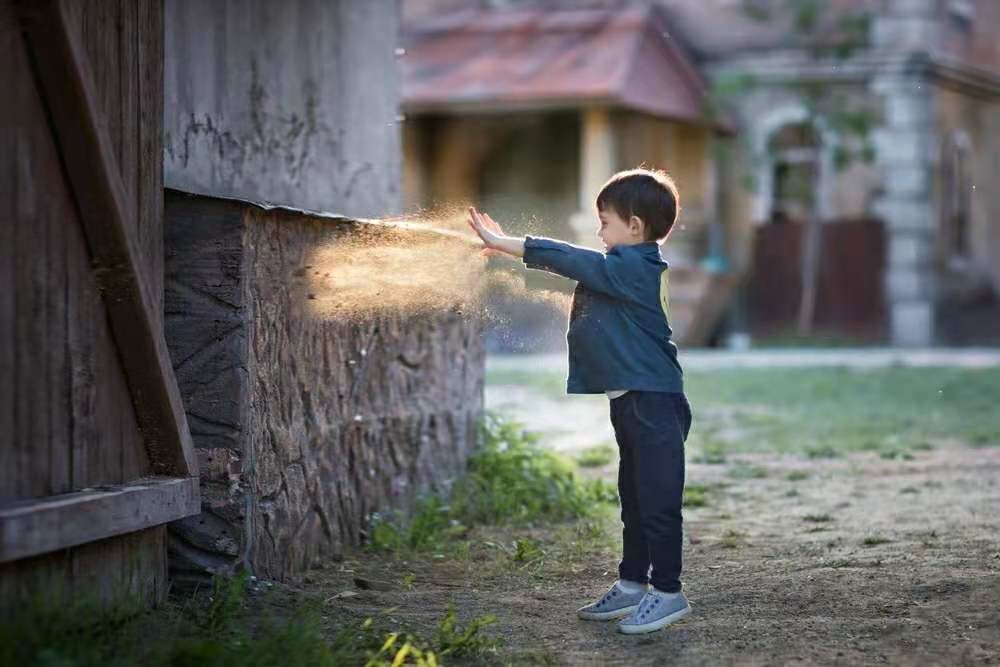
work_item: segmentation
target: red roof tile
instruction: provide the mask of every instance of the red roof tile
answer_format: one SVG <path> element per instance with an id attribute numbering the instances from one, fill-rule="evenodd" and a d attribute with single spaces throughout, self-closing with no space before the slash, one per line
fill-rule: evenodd
<path id="1" fill-rule="evenodd" d="M 659 11 L 638 7 L 608 9 L 566 9 L 466 10 L 424 17 L 403 29 L 403 107 L 409 112 L 464 109 L 502 110 L 545 107 L 578 107 L 589 103 L 634 109 L 660 116 L 704 123 L 703 107 L 706 87 L 695 67 L 670 35 Z"/>

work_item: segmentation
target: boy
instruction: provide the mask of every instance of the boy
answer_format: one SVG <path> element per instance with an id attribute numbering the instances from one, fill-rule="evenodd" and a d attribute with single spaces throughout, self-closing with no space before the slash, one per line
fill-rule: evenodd
<path id="1" fill-rule="evenodd" d="M 619 566 L 619 578 L 602 598 L 578 610 L 578 617 L 591 621 L 625 617 L 617 626 L 622 633 L 635 634 L 658 630 L 690 613 L 690 605 L 681 590 L 682 541 L 682 496 L 684 481 L 684 443 L 691 425 L 691 411 L 683 390 L 682 373 L 668 320 L 668 267 L 658 248 L 674 225 L 679 207 L 676 187 L 665 172 L 637 169 L 616 173 L 603 187 L 596 201 L 600 225 L 596 233 L 606 248 L 604 253 L 558 241 L 530 236 L 511 238 L 489 216 L 470 208 L 469 224 L 484 242 L 483 254 L 505 253 L 522 258 L 527 267 L 551 272 L 579 281 L 574 293 L 567 336 L 569 352 L 568 393 L 607 393 L 620 457 L 618 484 L 623 526 L 623 556 Z"/>

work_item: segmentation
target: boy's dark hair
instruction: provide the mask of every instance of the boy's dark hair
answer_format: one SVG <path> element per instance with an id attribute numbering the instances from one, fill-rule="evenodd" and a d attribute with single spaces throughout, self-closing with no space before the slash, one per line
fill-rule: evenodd
<path id="1" fill-rule="evenodd" d="M 616 173 L 607 181 L 598 195 L 596 204 L 599 211 L 611 209 L 626 222 L 633 214 L 641 219 L 645 226 L 645 241 L 660 241 L 668 236 L 677 218 L 680 208 L 678 191 L 672 178 L 665 171 L 637 168 Z"/>

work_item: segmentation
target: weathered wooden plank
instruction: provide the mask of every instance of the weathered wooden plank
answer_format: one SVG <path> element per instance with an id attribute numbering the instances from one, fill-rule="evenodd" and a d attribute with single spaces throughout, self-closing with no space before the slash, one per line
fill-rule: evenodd
<path id="1" fill-rule="evenodd" d="M 36 259 L 47 255 L 44 215 L 38 210 L 50 203 L 40 198 L 33 172 L 36 158 L 34 147 L 26 137 L 18 142 L 14 192 L 16 228 L 15 282 L 11 285 L 18 303 L 15 339 L 18 343 L 15 377 L 19 390 L 15 396 L 15 442 L 11 444 L 17 448 L 19 479 L 17 497 L 49 495 L 47 461 L 30 443 L 46 443 L 43 451 L 47 450 L 49 438 L 46 408 L 48 388 L 43 380 L 49 360 L 44 347 L 46 324 L 47 267 Z"/>
<path id="2" fill-rule="evenodd" d="M 70 384 L 67 348 L 68 330 L 66 314 L 69 294 L 66 256 L 69 251 L 69 238 L 64 232 L 66 225 L 61 217 L 49 215 L 45 221 L 49 250 L 46 268 L 48 272 L 47 307 L 48 312 L 45 350 L 49 361 L 48 373 L 45 381 L 48 387 L 48 420 L 50 431 L 48 446 L 48 474 L 50 482 L 49 494 L 59 494 L 71 491 L 71 461 L 72 451 L 70 409 Z"/>
<path id="3" fill-rule="evenodd" d="M 154 305 L 155 326 L 162 331 L 164 258 L 164 246 L 163 213 L 164 209 L 163 166 L 164 89 L 164 2 L 148 0 L 138 3 L 135 36 L 143 44 L 137 50 L 139 119 L 136 144 L 139 153 L 137 169 L 137 195 L 139 220 L 144 221 L 146 241 L 145 266 L 149 285 L 152 289 L 151 301 Z"/>
<path id="4" fill-rule="evenodd" d="M 5 323 L 2 338 L 5 344 L 0 344 L 0 377 L 7 378 L 9 383 L 13 382 L 16 360 L 16 349 L 13 343 L 13 324 L 16 320 L 15 290 L 9 288 L 0 290 L 0 322 Z M 0 284 L 10 286 L 14 284 L 14 261 L 16 253 L 15 236 L 16 225 L 11 224 L 0 224 Z M 15 489 L 17 474 L 15 463 L 16 450 L 11 441 L 0 447 L 0 503 L 16 496 Z M 10 438 L 14 431 L 14 401 L 5 393 L 0 401 L 0 437 Z M 13 191 L 14 177 L 14 166 L 11 160 L 0 160 L 0 189 L 7 192 Z M 5 129 L 0 134 L 0 156 L 16 154 L 16 134 Z M 10 33 L 0 33 L 0 56 L 7 53 Z M 0 202 L 0 211 L 9 212 L 10 202 Z"/>
<path id="5" fill-rule="evenodd" d="M 18 603 L 41 591 L 62 592 L 66 595 L 87 595 L 102 594 L 109 598 L 112 594 L 131 593 L 153 604 L 163 601 L 167 591 L 165 525 L 151 528 L 59 551 L 0 564 L 0 623 L 6 613 L 18 613 Z"/>
<path id="6" fill-rule="evenodd" d="M 75 196 L 136 410 L 154 472 L 164 474 L 196 475 L 197 463 L 162 333 L 158 328 L 143 275 L 139 270 L 140 252 L 134 229 L 129 223 L 129 211 L 105 121 L 99 110 L 77 36 L 68 24 L 64 5 L 54 0 L 36 3 L 21 2 L 26 40 Z"/>
<path id="7" fill-rule="evenodd" d="M 198 513 L 201 509 L 197 479 L 186 478 L 151 478 L 127 484 L 87 490 L 45 498 L 10 503 L 0 508 L 0 562 L 6 562 L 83 544 L 159 525 Z"/>

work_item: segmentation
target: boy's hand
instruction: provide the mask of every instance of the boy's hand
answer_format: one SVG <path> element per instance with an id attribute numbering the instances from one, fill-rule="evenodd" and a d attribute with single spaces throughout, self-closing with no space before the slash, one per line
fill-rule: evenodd
<path id="1" fill-rule="evenodd" d="M 474 207 L 470 207 L 468 223 L 484 243 L 485 247 L 480 254 L 484 256 L 505 253 L 519 257 L 523 256 L 523 240 L 506 236 L 499 224 L 494 221 L 487 213 L 480 214 Z"/>

